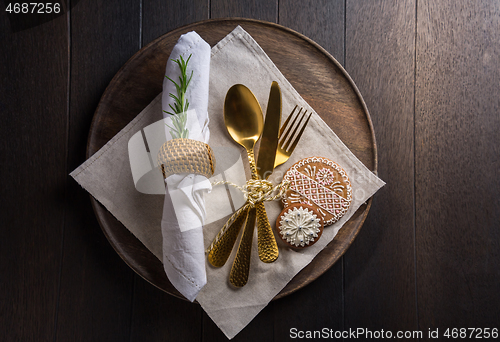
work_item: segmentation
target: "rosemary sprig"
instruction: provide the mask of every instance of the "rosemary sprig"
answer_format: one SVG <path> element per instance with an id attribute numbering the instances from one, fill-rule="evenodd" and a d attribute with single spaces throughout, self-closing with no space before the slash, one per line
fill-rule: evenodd
<path id="1" fill-rule="evenodd" d="M 189 105 L 188 99 L 185 97 L 187 88 L 193 76 L 193 70 L 189 78 L 187 76 L 187 65 L 191 57 L 191 54 L 186 61 L 181 55 L 179 59 L 171 60 L 178 64 L 181 72 L 181 76 L 179 76 L 179 84 L 174 81 L 167 76 L 164 76 L 175 85 L 177 92 L 177 96 L 171 93 L 168 95 L 175 100 L 174 105 L 168 104 L 173 112 L 163 111 L 172 116 L 172 124 L 174 127 L 167 125 L 170 129 L 170 133 L 173 139 L 180 138 L 188 138 L 189 133 L 186 128 L 187 116 L 187 112 Z"/>

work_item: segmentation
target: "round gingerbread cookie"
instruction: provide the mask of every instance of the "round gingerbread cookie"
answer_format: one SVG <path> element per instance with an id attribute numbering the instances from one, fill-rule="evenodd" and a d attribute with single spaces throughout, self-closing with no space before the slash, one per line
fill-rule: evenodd
<path id="1" fill-rule="evenodd" d="M 299 203 L 304 203 L 313 207 L 320 215 L 323 218 L 325 227 L 332 224 L 340 219 L 347 212 L 352 200 L 352 188 L 348 177 L 345 171 L 336 163 L 328 159 L 320 157 L 311 157 L 300 160 L 289 168 L 285 174 L 283 180 L 290 182 L 290 188 L 286 193 L 283 200 L 285 208 L 291 205 Z"/>
<path id="2" fill-rule="evenodd" d="M 276 224 L 277 229 L 281 238 L 285 243 L 294 248 L 302 248 L 310 246 L 316 243 L 321 236 L 324 227 L 322 218 L 312 207 L 306 204 L 298 203 L 287 207 L 281 212 L 277 219 Z"/>

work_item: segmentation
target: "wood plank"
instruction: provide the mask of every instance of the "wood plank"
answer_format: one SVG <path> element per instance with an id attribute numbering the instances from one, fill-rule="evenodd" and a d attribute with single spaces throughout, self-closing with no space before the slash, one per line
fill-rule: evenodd
<path id="1" fill-rule="evenodd" d="M 274 312 L 273 314 L 274 324 L 274 340 L 281 341 L 287 338 L 292 338 L 299 331 L 320 331 L 324 328 L 332 329 L 334 331 L 343 331 L 343 266 L 342 259 L 341 259 L 321 276 L 308 285 L 304 288 L 286 297 L 272 303 Z"/>
<path id="2" fill-rule="evenodd" d="M 415 285 L 414 240 L 414 194 L 413 155 L 414 85 L 415 1 L 398 2 L 392 1 L 373 1 L 367 2 L 347 1 L 346 14 L 346 67 L 363 95 L 372 118 L 377 140 L 379 163 L 379 175 L 387 184 L 374 197 L 372 209 L 361 232 L 345 255 L 345 329 L 367 328 L 373 330 L 413 330 L 417 328 Z"/>
<path id="3" fill-rule="evenodd" d="M 209 18 L 209 2 L 205 0 L 196 0 L 192 1 L 178 0 L 162 1 L 157 0 L 153 1 L 144 1 L 142 7 L 143 14 L 142 25 L 142 45 L 144 46 L 160 36 L 174 29 L 194 22 L 204 20 Z"/>
<path id="4" fill-rule="evenodd" d="M 291 329 L 294 328 L 300 331 L 315 330 L 320 330 L 325 327 L 335 330 L 343 330 L 343 262 L 342 257 L 337 263 L 316 280 L 303 289 L 291 295 L 273 303 L 274 309 L 274 339 L 278 341 L 291 336 Z M 307 36 L 323 47 L 342 64 L 344 60 L 344 1 L 305 1 L 288 0 L 279 2 L 279 23 Z"/>
<path id="5" fill-rule="evenodd" d="M 106 239 L 98 224 L 91 206 L 88 194 L 73 180 L 68 178 L 67 202 L 69 209 L 66 215 L 60 301 L 57 337 L 62 341 L 129 340 L 133 281 L 133 272 L 117 255 Z M 126 61 L 139 49 L 139 1 L 131 0 L 126 2 L 120 1 L 109 1 L 97 3 L 82 2 L 72 9 L 70 19 L 71 31 L 71 69 L 69 110 L 68 173 L 81 164 L 86 158 L 87 137 L 95 109 L 104 90 L 113 76 Z"/>
<path id="6" fill-rule="evenodd" d="M 500 199 L 500 181 L 498 174 L 500 167 L 500 97 L 500 8 L 498 2 L 484 1 L 465 2 L 445 1 L 418 1 L 418 19 L 416 102 L 416 225 L 418 297 L 419 322 L 423 330 L 439 328 L 442 334 L 445 328 L 497 327 L 500 320 L 500 298 L 498 294 L 500 254 Z"/>
<path id="7" fill-rule="evenodd" d="M 218 0 L 210 0 L 210 18 L 222 18 L 227 17 L 234 18 L 238 17 L 255 19 L 267 21 L 275 23 L 277 22 L 277 16 L 278 0 L 268 1 L 270 0 L 240 0 L 236 1 Z"/>
<path id="8" fill-rule="evenodd" d="M 0 221 L 2 225 L 0 232 L 0 318 L 2 329 L 2 340 L 11 341 L 54 340 L 55 330 L 62 243 L 61 239 L 64 223 L 66 164 L 67 103 L 65 96 L 67 92 L 67 73 L 68 63 L 66 14 L 42 25 L 14 32 L 4 10 L 0 17 L 0 73 L 2 80 L 0 95 L 0 110 L 2 121 L 0 132 L 2 139 L 0 146 L 1 163 L 0 174 L 2 194 L 0 198 Z"/>
<path id="9" fill-rule="evenodd" d="M 130 341 L 136 341 L 140 342 L 145 341 L 200 341 L 202 338 L 202 309 L 198 304 L 192 303 L 185 300 L 177 298 L 155 287 L 140 277 L 136 275 L 135 280 L 133 304 L 133 313 L 130 330 Z"/>
<path id="10" fill-rule="evenodd" d="M 344 46 L 345 0 L 306 0 L 302 1 L 292 0 L 281 0 L 279 3 L 279 24 L 290 28 L 312 39 L 324 48 L 339 62 L 344 66 Z"/>

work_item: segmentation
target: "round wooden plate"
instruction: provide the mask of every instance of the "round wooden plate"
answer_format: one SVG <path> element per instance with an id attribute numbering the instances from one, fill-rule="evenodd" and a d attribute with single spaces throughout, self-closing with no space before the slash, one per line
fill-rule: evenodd
<path id="1" fill-rule="evenodd" d="M 294 31 L 273 23 L 244 19 L 216 19 L 195 23 L 179 28 L 160 37 L 136 53 L 118 72 L 112 80 L 103 95 L 94 116 L 88 140 L 87 157 L 91 156 L 124 127 L 162 91 L 163 73 L 169 55 L 180 35 L 194 30 L 212 46 L 233 30 L 237 25 L 241 25 L 260 45 L 279 69 L 301 95 L 316 111 L 355 155 L 372 171 L 377 171 L 377 153 L 374 133 L 369 114 L 365 104 L 353 81 L 337 61 L 324 49 L 308 38 Z M 93 207 L 102 229 L 113 247 L 128 265 L 138 274 L 157 287 L 177 297 L 184 298 L 171 284 L 165 274 L 161 262 L 96 200 L 91 198 Z M 343 255 L 358 233 L 366 217 L 371 205 L 371 199 L 361 206 L 339 232 L 333 241 L 306 267 L 277 295 L 275 299 L 283 297 L 305 286 L 325 272 Z"/>

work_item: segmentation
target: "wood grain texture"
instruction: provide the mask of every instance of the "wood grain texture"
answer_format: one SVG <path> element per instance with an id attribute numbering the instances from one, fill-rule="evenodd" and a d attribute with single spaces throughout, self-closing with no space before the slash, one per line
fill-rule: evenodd
<path id="1" fill-rule="evenodd" d="M 188 342 L 193 341 L 201 341 L 204 333 L 202 326 L 202 310 L 200 306 L 175 297 L 153 286 L 137 275 L 134 282 L 133 310 L 130 325 L 130 342 L 137 341 L 137 342 L 150 341 L 184 341 Z"/>
<path id="2" fill-rule="evenodd" d="M 363 94 L 372 117 L 379 148 L 379 176 L 387 183 L 375 196 L 373 207 L 362 230 L 344 257 L 345 265 L 345 328 L 365 327 L 370 329 L 413 330 L 417 328 L 415 283 L 414 242 L 414 197 L 413 132 L 414 110 L 415 2 L 373 1 L 368 2 L 348 1 L 346 11 L 346 68 Z"/>
<path id="3" fill-rule="evenodd" d="M 67 108 L 65 95 L 67 91 L 67 69 L 68 65 L 66 16 L 64 15 L 37 27 L 12 33 L 6 13 L 2 10 L 0 18 L 0 72 L 2 83 L 0 94 L 0 110 L 2 121 L 0 128 L 1 143 L 0 148 L 1 163 L 0 172 L 1 185 L 0 210 L 0 321 L 3 341 L 50 341 L 54 339 L 56 322 L 65 204 Z"/>
<path id="4" fill-rule="evenodd" d="M 67 195 L 68 209 L 65 222 L 63 262 L 61 272 L 60 306 L 58 312 L 58 322 L 57 339 L 61 341 L 98 341 L 129 340 L 133 281 L 133 273 L 116 254 L 103 235 L 90 204 L 89 197 L 74 180 L 68 177 L 68 188 Z M 88 132 L 99 99 L 112 77 L 133 53 L 139 49 L 139 1 L 108 1 L 98 3 L 83 1 L 74 7 L 70 14 L 71 50 L 71 71 L 69 101 L 68 174 L 84 161 Z"/>
<path id="5" fill-rule="evenodd" d="M 257 19 L 277 23 L 277 14 L 278 0 L 244 0 L 238 1 L 216 0 L 210 0 L 210 19 L 223 18 L 236 18 L 234 17 Z"/>
<path id="6" fill-rule="evenodd" d="M 281 0 L 279 3 L 279 9 L 278 22 L 279 24 L 297 31 L 312 39 L 330 53 L 340 64 L 344 65 L 345 19 L 345 0 L 306 0 L 302 1 L 292 0 Z"/>
<path id="7" fill-rule="evenodd" d="M 292 328 L 298 329 L 300 331 L 316 330 L 320 331 L 324 328 L 332 329 L 335 331 L 342 331 L 344 328 L 343 287 L 343 264 L 340 259 L 325 273 L 302 289 L 286 297 L 272 303 L 274 312 L 273 318 L 274 322 L 274 341 L 281 341 L 290 336 L 290 332 Z"/>
<path id="8" fill-rule="evenodd" d="M 423 329 L 432 328 L 497 326 L 500 321 L 498 287 L 500 272 L 500 181 L 498 176 L 500 168 L 500 47 L 500 7 L 498 2 L 485 1 L 467 2 L 443 1 L 437 3 L 430 1 L 419 1 L 416 82 L 416 160 L 416 221 L 418 308 L 420 325 Z"/>
<path id="9" fill-rule="evenodd" d="M 163 1 L 161 0 L 149 0 L 142 3 L 142 46 L 144 46 L 160 36 L 179 27 L 198 21 L 209 19 L 209 1 L 205 0 L 196 0 L 192 1 L 178 0 Z"/>

